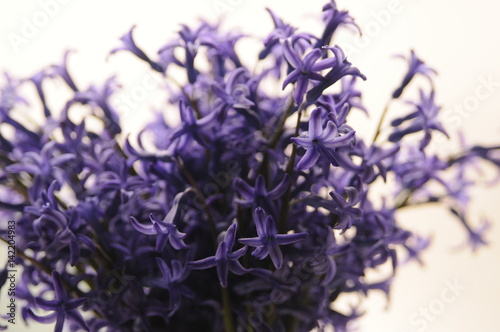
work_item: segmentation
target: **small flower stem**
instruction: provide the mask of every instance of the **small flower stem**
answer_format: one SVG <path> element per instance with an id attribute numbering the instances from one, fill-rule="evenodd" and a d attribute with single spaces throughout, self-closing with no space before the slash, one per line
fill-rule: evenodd
<path id="1" fill-rule="evenodd" d="M 291 99 L 286 109 L 282 114 L 277 124 L 273 134 L 270 138 L 267 145 L 267 149 L 273 149 L 274 149 L 280 138 L 281 138 L 286 120 L 292 113 L 294 108 L 294 103 L 293 99 Z M 268 150 L 263 152 L 263 159 L 256 174 L 256 175 L 261 174 L 266 178 L 266 182 L 267 182 L 269 186 L 269 173 L 268 175 L 269 157 Z"/>
<path id="2" fill-rule="evenodd" d="M 233 316 L 231 310 L 231 303 L 228 289 L 221 286 L 220 289 L 221 289 L 223 306 L 223 310 L 224 322 L 225 332 L 236 332 L 236 329 L 235 329 Z"/>
<path id="3" fill-rule="evenodd" d="M 375 143 L 379 137 L 379 136 L 381 132 L 382 126 L 384 122 L 388 112 L 390 104 L 392 100 L 392 98 L 386 105 L 382 113 L 382 115 L 378 123 L 374 137 L 372 141 Z"/>
<path id="4" fill-rule="evenodd" d="M 282 204 L 278 224 L 278 231 L 283 234 L 286 230 L 286 228 L 289 212 L 291 196 L 292 186 L 293 181 L 291 181 L 285 193 L 282 198 Z M 297 146 L 293 143 L 291 155 L 286 168 L 286 171 L 290 178 L 293 179 L 293 175 L 294 169 Z M 295 136 L 299 136 L 300 123 L 303 109 L 305 104 L 302 104 L 298 111 L 298 113 L 295 131 Z"/>
<path id="5" fill-rule="evenodd" d="M 400 203 L 396 204 L 396 209 L 400 209 L 404 207 L 408 206 L 408 202 L 411 197 L 416 190 L 417 188 L 410 190 L 407 191 L 407 195 L 406 196 Z"/>
<path id="6" fill-rule="evenodd" d="M 17 256 L 18 255 L 25 260 L 28 261 L 34 266 L 40 270 L 45 272 L 50 276 L 52 272 L 52 270 L 36 260 L 26 255 L 23 251 L 16 247 L 15 249 L 16 251 Z M 8 241 L 0 237 L 0 240 L 6 244 L 6 245 L 10 245 Z"/>

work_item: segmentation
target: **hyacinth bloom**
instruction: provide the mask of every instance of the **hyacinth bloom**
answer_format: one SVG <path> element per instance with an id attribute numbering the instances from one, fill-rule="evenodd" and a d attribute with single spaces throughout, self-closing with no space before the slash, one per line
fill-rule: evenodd
<path id="1" fill-rule="evenodd" d="M 51 315 L 45 316 L 37 316 L 30 308 L 27 311 L 28 316 L 41 323 L 48 323 L 56 321 L 54 332 L 62 332 L 65 321 L 67 320 L 77 324 L 79 328 L 89 331 L 87 324 L 81 314 L 77 309 L 84 304 L 87 300 L 84 298 L 70 299 L 62 283 L 60 274 L 57 271 L 52 272 L 53 286 L 55 296 L 55 300 L 46 300 L 40 297 L 35 299 L 36 306 L 48 311 L 55 311 Z"/>
<path id="2" fill-rule="evenodd" d="M 284 245 L 296 243 L 308 236 L 308 233 L 285 234 L 277 234 L 277 230 L 275 222 L 271 216 L 266 214 L 262 208 L 256 208 L 254 214 L 254 219 L 256 226 L 258 238 L 243 238 L 239 239 L 239 242 L 256 248 L 252 253 L 252 255 L 261 260 L 268 256 L 270 256 L 275 267 L 279 269 L 282 265 L 283 261 L 283 255 L 278 245 Z"/>
<path id="3" fill-rule="evenodd" d="M 311 168 L 316 163 L 320 157 L 324 158 L 334 166 L 338 166 L 342 161 L 336 153 L 335 149 L 341 147 L 349 145 L 352 141 L 355 135 L 355 131 L 351 131 L 347 134 L 341 135 L 338 131 L 337 127 L 333 121 L 328 121 L 325 129 L 323 126 L 322 109 L 318 108 L 312 111 L 309 121 L 309 130 L 307 133 L 307 137 L 295 137 L 291 140 L 296 144 L 306 149 L 306 153 L 301 158 L 297 165 L 297 169 L 304 170 Z"/>
<path id="4" fill-rule="evenodd" d="M 418 74 L 422 75 L 426 77 L 430 80 L 431 78 L 431 74 L 436 74 L 436 71 L 425 64 L 416 54 L 414 50 L 411 50 L 409 59 L 407 59 L 408 63 L 408 70 L 402 81 L 401 85 L 393 92 L 393 98 L 399 98 L 402 94 L 404 90 L 416 75 Z M 404 59 L 406 58 L 403 56 L 397 56 Z"/>
<path id="5" fill-rule="evenodd" d="M 18 273 L 16 304 L 24 321 L 56 322 L 55 329 L 120 332 L 147 331 L 267 331 L 290 332 L 330 329 L 346 332 L 361 315 L 360 308 L 341 305 L 345 294 L 354 294 L 361 299 L 379 291 L 389 296 L 395 274 L 408 260 L 424 261 L 422 254 L 431 240 L 406 227 L 401 209 L 429 203 L 448 210 L 464 230 L 467 245 L 475 251 L 488 243 L 488 222 L 479 223 L 468 206 L 478 178 L 469 172 L 488 163 L 491 169 L 500 170 L 499 145 L 460 144 L 455 154 L 435 154 L 429 143 L 436 131 L 447 134 L 446 123 L 439 120 L 442 111 L 431 74 L 435 72 L 412 52 L 392 99 L 401 98 L 402 111 L 389 109 L 393 120 L 387 140 L 369 140 L 351 115 L 359 111 L 373 115 L 363 99 L 365 75 L 345 57 L 341 45 L 331 45 L 339 29 L 355 26 L 353 18 L 332 0 L 323 5 L 323 29 L 316 34 L 304 31 L 299 24 L 290 24 L 268 8 L 274 27 L 253 54 L 259 54 L 258 64 L 248 66 L 239 42 L 249 37 L 203 21 L 196 25 L 184 25 L 152 56 L 133 39 L 133 26 L 110 53 L 126 50 L 145 63 L 152 75 L 164 75 L 159 89 L 168 93 L 168 98 L 155 108 L 156 117 L 135 133 L 124 132 L 124 119 L 115 97 L 121 91 L 120 74 L 87 86 L 71 75 L 74 69 L 67 51 L 57 63 L 20 79 L 6 75 L 0 85 L 0 216 L 10 222 L 0 223 L 0 240 L 7 245 L 15 232 Z M 0 268 L 0 287 L 7 287 L 9 270 Z M 42 120 L 38 124 L 25 119 L 25 110 Z M 403 91 L 417 92 L 418 100 L 406 99 Z M 418 88 L 414 83 L 414 76 L 427 76 Z M 63 103 L 53 103 L 55 93 L 58 98 L 69 96 Z M 169 115 L 173 112 L 180 115 L 177 123 Z M 388 266 L 392 268 L 392 275 L 383 274 Z M 387 191 L 376 190 L 381 183 Z"/>
<path id="6" fill-rule="evenodd" d="M 272 202 L 280 198 L 288 188 L 289 182 L 289 177 L 285 174 L 282 180 L 278 183 L 274 189 L 268 191 L 266 188 L 265 180 L 263 176 L 259 175 L 255 181 L 255 187 L 252 187 L 247 183 L 241 179 L 235 179 L 235 189 L 239 192 L 242 197 L 241 199 L 236 199 L 235 202 L 244 206 L 254 206 L 254 208 L 259 207 L 265 210 L 269 214 L 277 216 L 277 207 Z"/>
<path id="7" fill-rule="evenodd" d="M 156 258 L 159 267 L 163 277 L 163 279 L 157 282 L 157 286 L 167 289 L 169 292 L 169 309 L 172 312 L 168 315 L 173 315 L 178 308 L 181 304 L 181 296 L 194 297 L 194 294 L 184 285 L 182 283 L 186 278 L 189 274 L 189 270 L 179 261 L 175 260 L 171 262 L 171 269 L 165 261 L 159 258 Z"/>
<path id="8" fill-rule="evenodd" d="M 360 31 L 358 26 L 355 23 L 353 18 L 349 15 L 348 11 L 338 10 L 337 6 L 335 2 L 327 3 L 323 8 L 323 20 L 326 25 L 323 33 L 321 37 L 317 42 L 316 46 L 330 45 L 333 36 L 335 32 L 342 25 L 352 25 Z"/>
<path id="9" fill-rule="evenodd" d="M 223 241 L 218 246 L 215 256 L 208 257 L 200 260 L 189 262 L 188 267 L 195 270 L 202 269 L 207 269 L 212 267 L 216 267 L 218 277 L 222 287 L 227 287 L 228 283 L 228 275 L 229 271 L 235 274 L 240 275 L 250 272 L 243 267 L 238 260 L 245 254 L 248 248 L 245 246 L 233 252 L 232 251 L 236 238 L 237 224 L 233 223 L 227 230 L 226 234 Z"/>
<path id="10" fill-rule="evenodd" d="M 120 38 L 123 44 L 122 46 L 112 49 L 110 53 L 113 54 L 119 51 L 124 50 L 129 51 L 142 60 L 146 62 L 150 65 L 152 69 L 159 72 L 163 72 L 164 68 L 158 63 L 152 60 L 147 56 L 145 52 L 140 49 L 136 44 L 133 38 L 133 32 L 136 27 L 135 24 L 129 31 Z"/>
<path id="11" fill-rule="evenodd" d="M 431 134 L 433 130 L 439 131 L 445 135 L 449 136 L 438 118 L 440 107 L 435 104 L 435 93 L 433 89 L 428 95 L 424 91 L 420 90 L 420 101 L 417 103 L 410 103 L 415 106 L 415 111 L 403 117 L 393 120 L 391 125 L 397 129 L 389 136 L 389 141 L 394 142 L 399 142 L 404 136 L 418 132 L 424 132 L 424 137 L 421 142 L 420 146 L 420 150 L 423 150 L 430 142 L 432 138 Z M 403 126 L 407 123 L 406 127 Z"/>

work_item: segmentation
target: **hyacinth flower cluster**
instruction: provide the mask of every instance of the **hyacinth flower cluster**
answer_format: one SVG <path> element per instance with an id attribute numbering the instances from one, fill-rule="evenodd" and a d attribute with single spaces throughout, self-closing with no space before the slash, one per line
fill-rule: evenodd
<path id="1" fill-rule="evenodd" d="M 16 261 L 23 271 L 16 292 L 23 321 L 55 324 L 55 331 L 242 331 L 306 331 L 329 328 L 341 332 L 362 313 L 358 307 L 347 311 L 336 304 L 344 294 L 368 295 L 373 291 L 389 292 L 394 274 L 403 261 L 419 259 L 429 240 L 402 227 L 397 219 L 399 209 L 424 203 L 438 203 L 451 212 L 463 226 L 471 248 L 484 246 L 487 225 L 468 215 L 468 190 L 475 184 L 469 170 L 488 162 L 500 168 L 499 146 L 465 146 L 459 155 L 440 156 L 428 149 L 434 135 L 448 132 L 441 121 L 432 81 L 436 73 L 411 51 L 407 72 L 392 96 L 396 108 L 387 108 L 372 139 L 356 132 L 356 124 L 348 121 L 351 112 L 366 112 L 359 88 L 367 77 L 347 60 L 340 46 L 332 43 L 339 28 L 355 24 L 353 18 L 331 1 L 323 7 L 324 32 L 318 36 L 298 30 L 269 10 L 275 28 L 263 41 L 257 68 L 246 66 L 234 47 L 244 36 L 223 32 L 218 25 L 202 22 L 194 28 L 182 25 L 177 36 L 154 55 L 139 47 L 133 37 L 133 28 L 121 38 L 121 45 L 110 52 L 128 52 L 146 63 L 154 75 L 162 77 L 169 92 L 168 106 L 133 139 L 122 131 L 119 111 L 111 100 L 119 87 L 115 78 L 84 88 L 70 75 L 67 53 L 62 61 L 25 80 L 5 75 L 0 97 L 0 236 L 6 242 L 8 231 L 6 220 L 15 220 Z M 63 82 L 71 96 L 62 109 L 54 109 L 45 85 L 50 79 Z M 406 91 L 415 88 L 415 76 L 427 76 L 418 99 L 408 99 Z M 25 85 L 35 86 L 40 101 L 29 101 L 19 92 Z M 378 280 L 367 278 L 367 274 L 388 265 L 393 273 Z M 24 108 L 45 118 L 35 125 L 18 114 Z M 184 83 L 170 79 L 173 66 L 184 73 Z M 284 89 L 275 92 L 265 87 L 270 80 Z M 178 112 L 180 124 L 169 120 L 168 112 Z M 375 187 L 383 182 L 389 188 L 381 194 Z M 88 118 L 99 119 L 101 126 L 92 126 Z M 91 114 L 86 118 L 77 115 L 84 108 Z M 5 267 L 0 282 L 5 284 Z"/>

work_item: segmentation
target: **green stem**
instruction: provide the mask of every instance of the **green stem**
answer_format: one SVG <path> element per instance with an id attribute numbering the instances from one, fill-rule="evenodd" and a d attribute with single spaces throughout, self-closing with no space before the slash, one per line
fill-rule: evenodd
<path id="1" fill-rule="evenodd" d="M 390 100 L 386 105 L 382 113 L 382 115 L 377 126 L 375 134 L 373 139 L 373 143 L 375 143 L 377 140 L 381 132 L 382 126 L 384 122 L 388 112 L 390 104 L 392 100 Z"/>
<path id="2" fill-rule="evenodd" d="M 221 288 L 220 286 L 223 303 L 224 319 L 225 332 L 236 332 L 234 321 L 231 310 L 231 302 L 228 289 L 221 286 Z"/>

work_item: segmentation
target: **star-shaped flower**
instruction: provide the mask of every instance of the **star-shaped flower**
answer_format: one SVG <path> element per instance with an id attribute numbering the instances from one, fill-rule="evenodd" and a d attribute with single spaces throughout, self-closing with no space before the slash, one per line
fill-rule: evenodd
<path id="1" fill-rule="evenodd" d="M 239 239 L 239 242 L 256 248 L 251 254 L 259 260 L 263 259 L 269 255 L 271 258 L 275 267 L 279 269 L 282 265 L 283 261 L 283 255 L 278 245 L 283 245 L 292 244 L 300 241 L 308 236 L 308 233 L 281 234 L 277 234 L 277 229 L 272 216 L 266 214 L 264 210 L 260 207 L 254 210 L 254 221 L 256 225 L 257 233 L 258 237 L 250 238 L 245 238 Z"/>
<path id="2" fill-rule="evenodd" d="M 39 316 L 34 313 L 31 308 L 27 308 L 27 315 L 38 322 L 46 324 L 56 321 L 54 332 L 62 332 L 64 323 L 66 319 L 70 320 L 86 331 L 90 330 L 89 329 L 85 321 L 77 309 L 87 301 L 87 298 L 81 297 L 83 298 L 70 299 L 65 290 L 61 281 L 61 275 L 55 271 L 52 274 L 53 284 L 55 295 L 55 300 L 47 300 L 40 297 L 36 298 L 35 301 L 36 305 L 41 308 L 48 311 L 55 311 L 51 314 L 46 316 Z"/>
<path id="3" fill-rule="evenodd" d="M 179 204 L 181 199 L 186 192 L 186 191 L 179 193 L 175 196 L 172 207 L 168 213 L 162 221 L 152 214 L 148 215 L 152 224 L 148 226 L 140 223 L 137 219 L 132 216 L 130 217 L 132 226 L 138 231 L 147 235 L 158 235 L 156 243 L 156 251 L 162 251 L 168 241 L 174 249 L 178 250 L 185 249 L 188 247 L 183 241 L 186 236 L 187 235 L 177 230 L 177 227 L 174 222 L 179 217 Z"/>
<path id="4" fill-rule="evenodd" d="M 316 163 L 320 156 L 328 160 L 332 165 L 339 166 L 343 161 L 344 156 L 337 154 L 335 150 L 340 147 L 347 146 L 351 143 L 355 135 L 355 131 L 351 131 L 341 136 L 338 131 L 337 127 L 333 121 L 328 121 L 325 129 L 323 129 L 322 120 L 322 112 L 319 107 L 312 111 L 309 121 L 309 129 L 307 137 L 295 137 L 291 140 L 298 145 L 306 149 L 306 152 L 297 165 L 297 169 L 301 171 L 309 169 Z"/>
<path id="5" fill-rule="evenodd" d="M 238 275 L 242 275 L 250 271 L 242 266 L 238 260 L 241 257 L 245 254 L 248 248 L 246 246 L 235 251 L 231 252 L 235 242 L 237 228 L 237 224 L 233 223 L 228 229 L 223 241 L 218 246 L 215 256 L 212 256 L 196 261 L 189 262 L 187 266 L 195 270 L 207 269 L 215 266 L 217 270 L 217 274 L 222 287 L 227 287 L 228 283 L 228 272 L 230 271 Z"/>

